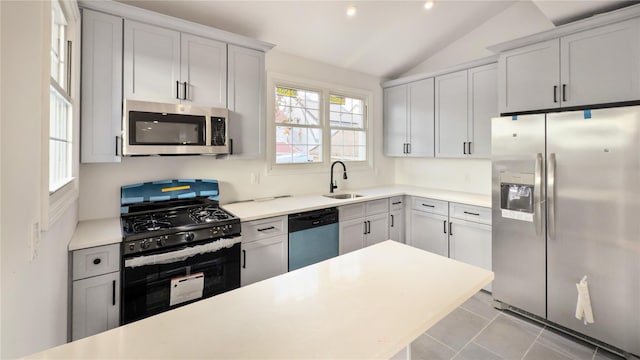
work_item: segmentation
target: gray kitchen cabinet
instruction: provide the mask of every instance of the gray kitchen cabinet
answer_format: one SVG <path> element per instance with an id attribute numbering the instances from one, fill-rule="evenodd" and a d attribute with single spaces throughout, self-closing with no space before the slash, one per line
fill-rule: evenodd
<path id="1" fill-rule="evenodd" d="M 410 224 L 408 243 L 410 245 L 433 253 L 447 257 L 449 252 L 448 247 L 448 243 L 447 224 L 448 216 L 424 211 L 420 210 L 412 209 L 410 215 Z"/>
<path id="2" fill-rule="evenodd" d="M 286 216 L 263 219 L 242 223 L 241 266 L 241 286 L 245 286 L 268 278 L 282 274 L 287 272 L 288 262 L 288 221 Z"/>
<path id="3" fill-rule="evenodd" d="M 77 340 L 119 326 L 120 320 L 120 265 L 119 244 L 113 244 L 74 251 L 71 255 L 72 268 L 72 311 L 71 328 L 72 340 Z"/>
<path id="4" fill-rule="evenodd" d="M 468 102 L 467 141 L 467 156 L 473 158 L 491 158 L 491 119 L 498 116 L 498 94 L 497 81 L 498 83 L 497 63 L 486 65 L 468 69 Z"/>
<path id="5" fill-rule="evenodd" d="M 125 19 L 124 32 L 124 55 L 123 59 L 124 99 L 130 99 L 166 103 L 183 103 L 191 105 L 214 107 L 226 107 L 226 84 L 227 56 L 225 43 L 156 26 Z"/>
<path id="6" fill-rule="evenodd" d="M 82 73 L 81 91 L 82 105 L 80 109 L 81 113 L 81 161 L 85 163 L 120 162 L 118 146 L 121 133 L 122 113 L 122 18 L 86 9 L 82 9 Z"/>
<path id="7" fill-rule="evenodd" d="M 388 199 L 380 199 L 366 202 L 342 206 L 338 208 L 339 212 L 339 253 L 340 255 L 389 239 L 389 214 Z"/>
<path id="8" fill-rule="evenodd" d="M 229 120 L 229 135 L 233 145 L 231 158 L 260 158 L 265 156 L 265 125 L 264 86 L 265 56 L 264 52 L 232 45 L 228 45 L 228 98 Z"/>
<path id="9" fill-rule="evenodd" d="M 434 157 L 434 132 L 433 128 L 434 120 L 434 78 L 429 78 L 409 83 L 384 89 L 384 147 L 385 155 L 390 156 Z"/>
<path id="10" fill-rule="evenodd" d="M 499 60 L 499 108 L 501 113 L 507 113 L 637 100 L 640 99 L 640 19 L 635 19 L 598 27 L 531 45 L 510 50 L 501 54 Z"/>
<path id="11" fill-rule="evenodd" d="M 404 196 L 397 196 L 389 199 L 389 239 L 397 241 L 403 243 L 405 242 L 405 215 Z"/>
<path id="12" fill-rule="evenodd" d="M 491 118 L 498 116 L 497 105 L 497 64 L 490 64 L 435 77 L 435 157 L 465 158 L 470 157 L 489 158 L 491 153 Z"/>
<path id="13" fill-rule="evenodd" d="M 492 271 L 492 243 L 491 220 L 491 209 L 487 208 L 455 203 L 450 203 L 450 218 L 449 239 L 450 257 L 457 260 Z M 491 283 L 483 289 L 491 292 Z"/>

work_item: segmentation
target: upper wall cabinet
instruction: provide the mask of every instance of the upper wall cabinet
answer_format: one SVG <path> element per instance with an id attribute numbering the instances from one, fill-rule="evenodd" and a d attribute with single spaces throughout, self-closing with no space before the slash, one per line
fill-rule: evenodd
<path id="1" fill-rule="evenodd" d="M 118 147 L 119 137 L 121 133 L 122 107 L 122 18 L 93 11 L 83 8 L 82 15 L 82 58 L 81 119 L 82 123 L 81 132 L 81 159 L 83 163 L 90 162 L 119 162 Z"/>
<path id="2" fill-rule="evenodd" d="M 230 138 L 232 142 L 232 158 L 256 158 L 263 157 L 265 153 L 264 90 L 264 61 L 265 56 L 263 52 L 232 45 L 228 46 L 228 93 L 229 127 Z"/>
<path id="3" fill-rule="evenodd" d="M 491 118 L 498 116 L 497 105 L 497 65 L 494 63 L 435 77 L 435 157 L 466 158 L 489 158 L 491 154 Z"/>
<path id="4" fill-rule="evenodd" d="M 168 103 L 183 103 L 211 107 L 226 107 L 226 44 L 221 42 L 130 20 L 125 20 L 124 33 L 124 99 L 130 99 Z"/>
<path id="5" fill-rule="evenodd" d="M 429 78 L 384 89 L 384 147 L 385 155 L 394 156 L 434 157 L 434 78 Z"/>
<path id="6" fill-rule="evenodd" d="M 558 38 L 507 51 L 501 54 L 499 60 L 499 100 L 501 113 L 509 113 L 638 100 L 640 99 L 640 19 L 633 19 L 594 28 Z"/>

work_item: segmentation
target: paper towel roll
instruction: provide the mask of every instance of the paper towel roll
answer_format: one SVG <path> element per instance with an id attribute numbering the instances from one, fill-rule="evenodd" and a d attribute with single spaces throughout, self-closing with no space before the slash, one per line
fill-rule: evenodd
<path id="1" fill-rule="evenodd" d="M 589 323 L 594 323 L 593 313 L 591 305 L 590 297 L 589 293 L 587 280 L 587 276 L 584 276 L 580 282 L 576 284 L 578 294 L 575 317 L 579 320 L 584 319 L 584 324 L 586 325 Z"/>

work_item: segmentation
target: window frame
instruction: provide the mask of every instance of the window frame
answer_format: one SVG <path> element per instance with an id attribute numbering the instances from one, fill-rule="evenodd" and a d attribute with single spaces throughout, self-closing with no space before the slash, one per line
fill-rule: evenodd
<path id="1" fill-rule="evenodd" d="M 331 156 L 331 146 L 330 137 L 331 130 L 329 118 L 330 108 L 329 94 L 358 98 L 363 100 L 363 125 L 366 136 L 366 160 L 352 161 L 345 161 L 351 171 L 370 170 L 374 168 L 373 150 L 374 128 L 369 110 L 372 106 L 373 92 L 366 90 L 346 87 L 342 85 L 312 80 L 274 72 L 267 72 L 267 79 L 267 153 L 267 174 L 294 174 L 304 171 L 308 173 L 317 173 L 326 172 L 327 167 L 332 163 Z M 275 87 L 288 87 L 316 91 L 320 93 L 321 104 L 320 109 L 320 123 L 322 127 L 322 133 L 323 161 L 313 163 L 276 163 L 276 153 L 275 144 L 276 138 L 275 107 Z"/>
<path id="2" fill-rule="evenodd" d="M 365 138 L 365 160 L 350 160 L 338 159 L 349 164 L 356 164 L 368 161 L 369 157 L 369 141 L 368 134 L 369 130 L 368 117 L 368 107 L 367 98 L 363 96 L 350 93 L 346 93 L 335 91 L 329 91 L 329 98 L 328 107 L 329 105 L 328 122 L 329 135 L 331 139 L 331 130 L 346 131 L 360 131 L 364 132 Z M 354 99 L 362 101 L 362 127 L 342 127 L 340 126 L 332 127 L 330 119 L 331 115 L 330 107 L 331 103 L 330 96 L 336 96 Z M 329 160 L 333 161 L 330 156 Z M 333 143 L 329 145 L 332 147 Z"/>
<path id="3" fill-rule="evenodd" d="M 77 200 L 79 195 L 79 182 L 78 178 L 79 166 L 79 129 L 80 65 L 80 11 L 75 0 L 54 0 L 58 2 L 67 23 L 65 33 L 65 41 L 71 41 L 71 49 L 65 48 L 64 53 L 67 72 L 62 80 L 66 85 L 64 90 L 52 76 L 51 42 L 53 27 L 52 8 L 45 12 L 43 26 L 48 36 L 48 52 L 44 62 L 47 86 L 42 86 L 47 95 L 43 95 L 42 150 L 41 205 L 41 229 L 46 232 L 54 225 Z M 50 177 L 49 161 L 50 149 L 50 128 L 51 124 L 50 101 L 50 92 L 54 88 L 71 106 L 69 123 L 71 127 L 70 135 L 71 149 L 71 176 L 65 184 L 51 191 L 49 187 Z M 53 1 L 49 2 L 49 7 L 54 6 Z"/>

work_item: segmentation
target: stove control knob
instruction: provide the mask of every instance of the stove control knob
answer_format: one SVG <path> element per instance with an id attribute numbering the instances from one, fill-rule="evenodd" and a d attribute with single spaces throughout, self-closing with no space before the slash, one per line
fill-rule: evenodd
<path id="1" fill-rule="evenodd" d="M 190 232 L 189 232 L 185 234 L 185 240 L 188 241 L 193 241 L 195 237 L 194 233 Z"/>
<path id="2" fill-rule="evenodd" d="M 144 240 L 140 242 L 140 248 L 143 249 L 147 249 L 149 248 L 151 244 L 150 241 Z"/>
<path id="3" fill-rule="evenodd" d="M 156 241 L 156 246 L 158 247 L 162 247 L 163 245 L 163 239 L 161 238 L 157 238 Z"/>
<path id="4" fill-rule="evenodd" d="M 135 247 L 135 243 L 130 243 L 129 246 L 129 251 L 134 251 Z"/>

